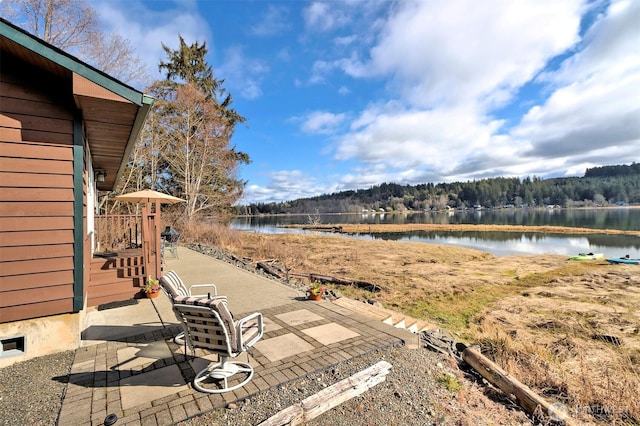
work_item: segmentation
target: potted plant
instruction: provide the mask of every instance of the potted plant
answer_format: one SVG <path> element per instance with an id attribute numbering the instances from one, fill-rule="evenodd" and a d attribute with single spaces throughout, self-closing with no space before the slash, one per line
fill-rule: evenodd
<path id="1" fill-rule="evenodd" d="M 318 282 L 314 282 L 311 286 L 307 291 L 308 299 L 317 301 L 321 300 L 323 295 L 326 290 L 326 288 L 322 286 Z"/>
<path id="2" fill-rule="evenodd" d="M 150 275 L 147 279 L 143 289 L 148 298 L 154 298 L 158 296 L 160 290 L 160 286 L 158 280 L 153 278 Z"/>

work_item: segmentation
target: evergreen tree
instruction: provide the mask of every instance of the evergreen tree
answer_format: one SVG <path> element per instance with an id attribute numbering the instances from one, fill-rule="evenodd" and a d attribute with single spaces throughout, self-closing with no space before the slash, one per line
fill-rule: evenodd
<path id="1" fill-rule="evenodd" d="M 180 47 L 175 51 L 163 45 L 168 60 L 160 62 L 159 69 L 165 72 L 166 78 L 155 82 L 150 89 L 156 100 L 152 113 L 155 119 L 150 121 L 154 126 L 146 129 L 147 138 L 155 142 L 163 167 L 157 170 L 157 187 L 187 200 L 183 206 L 185 222 L 191 222 L 201 214 L 213 215 L 223 221 L 228 219 L 232 204 L 241 197 L 245 183 L 237 178 L 239 165 L 249 163 L 249 155 L 234 149 L 230 143 L 236 124 L 244 122 L 244 118 L 231 107 L 232 98 L 222 86 L 223 80 L 216 79 L 212 67 L 207 64 L 205 57 L 207 53 L 206 44 L 196 42 L 188 46 L 180 36 Z"/>

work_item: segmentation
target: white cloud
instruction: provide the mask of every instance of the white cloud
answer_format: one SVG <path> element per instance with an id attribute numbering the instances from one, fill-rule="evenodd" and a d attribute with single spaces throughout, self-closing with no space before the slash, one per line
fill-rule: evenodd
<path id="1" fill-rule="evenodd" d="M 308 29 L 312 31 L 316 31 L 327 32 L 343 26 L 350 22 L 349 15 L 345 13 L 345 9 L 338 7 L 334 7 L 335 2 L 323 2 L 317 1 L 311 3 L 303 12 L 304 21 Z"/>
<path id="2" fill-rule="evenodd" d="M 381 107 L 375 106 L 363 112 L 361 116 L 352 123 L 352 131 L 342 137 L 336 149 L 335 157 L 339 160 L 354 159 L 367 164 L 385 163 L 395 168 L 409 168 L 424 167 L 436 169 L 443 173 L 454 169 L 467 158 L 465 153 L 479 150 L 491 145 L 493 132 L 499 127 L 500 123 L 495 121 L 487 122 L 479 121 L 474 112 L 464 109 L 408 110 L 398 110 L 396 104 L 389 104 Z"/>
<path id="3" fill-rule="evenodd" d="M 292 58 L 291 54 L 287 48 L 281 48 L 277 53 L 276 57 L 282 61 L 285 62 L 289 62 L 293 59 Z"/>
<path id="4" fill-rule="evenodd" d="M 588 42 L 584 49 L 563 63 L 558 72 L 545 74 L 542 79 L 555 85 L 555 90 L 544 103 L 531 108 L 523 118 L 520 124 L 513 132 L 514 136 L 529 140 L 531 145 L 528 155 L 540 158 L 573 157 L 573 161 L 582 161 L 602 155 L 601 149 L 615 150 L 620 158 L 627 155 L 629 159 L 637 158 L 640 151 L 640 105 L 638 101 L 640 94 L 640 55 L 637 49 L 640 44 L 640 34 L 634 18 L 640 17 L 640 3 L 622 1 L 612 4 L 608 16 L 602 16 L 585 37 Z"/>
<path id="5" fill-rule="evenodd" d="M 219 68 L 217 78 L 224 78 L 233 92 L 239 92 L 241 96 L 247 99 L 255 99 L 263 95 L 262 86 L 264 79 L 270 70 L 269 66 L 262 60 L 247 57 L 241 47 L 237 46 L 232 46 L 225 51 L 224 62 Z"/>
<path id="6" fill-rule="evenodd" d="M 640 105 L 638 99 L 640 84 L 640 73 L 622 76 L 617 80 L 601 79 L 596 76 L 583 82 L 577 82 L 556 90 L 543 105 L 532 108 L 524 117 L 521 124 L 513 131 L 514 135 L 532 142 L 531 154 L 541 157 L 551 157 L 573 155 L 579 155 L 601 147 L 604 143 L 611 148 L 622 149 L 635 140 L 636 147 L 640 136 L 640 126 L 637 121 L 640 116 Z"/>
<path id="7" fill-rule="evenodd" d="M 258 18 L 259 22 L 252 26 L 251 29 L 252 33 L 259 36 L 267 36 L 281 33 L 290 29 L 291 27 L 289 16 L 289 9 L 281 5 L 269 4 L 264 15 Z"/>
<path id="8" fill-rule="evenodd" d="M 333 41 L 333 43 L 337 46 L 344 47 L 353 44 L 357 37 L 356 35 L 350 35 L 348 36 L 336 37 Z"/>
<path id="9" fill-rule="evenodd" d="M 401 3 L 394 15 L 389 18 L 380 36 L 380 40 L 370 51 L 370 59 L 362 62 L 351 59 L 343 63 L 344 70 L 354 76 L 379 75 L 392 77 L 391 89 L 399 91 L 403 99 L 412 105 L 421 107 L 454 106 L 471 102 L 486 105 L 502 104 L 512 96 L 514 91 L 544 67 L 548 59 L 568 49 L 576 42 L 580 21 L 580 3 L 576 1 L 550 2 L 517 2 L 495 0 L 481 4 L 464 2 L 432 2 L 418 1 Z"/>
<path id="10" fill-rule="evenodd" d="M 322 60 L 318 60 L 313 63 L 312 68 L 311 76 L 309 79 L 309 84 L 315 84 L 322 83 L 326 81 L 326 77 L 332 70 L 336 68 L 336 64 Z"/>
<path id="11" fill-rule="evenodd" d="M 250 185 L 245 190 L 244 198 L 248 203 L 257 202 L 285 201 L 301 198 L 311 197 L 324 192 L 326 188 L 318 184 L 314 176 L 299 170 L 288 170 L 286 171 L 277 171 L 269 174 L 270 180 L 266 186 L 262 185 Z"/>
<path id="12" fill-rule="evenodd" d="M 597 74 L 609 78 L 614 79 L 619 75 L 628 73 L 638 69 L 640 58 L 638 51 L 640 44 L 640 31 L 637 26 L 640 18 L 640 5 L 637 1 L 619 0 L 612 3 L 606 15 L 601 14 L 586 34 L 584 38 L 585 48 L 564 62 L 559 71 L 541 74 L 540 80 L 544 82 L 554 82 L 560 84 L 565 84 L 588 79 Z"/>
<path id="13" fill-rule="evenodd" d="M 343 175 L 340 179 L 340 186 L 344 189 L 349 189 L 360 188 L 364 189 L 383 182 L 394 182 L 398 181 L 393 171 L 389 170 L 382 164 L 377 164 L 361 167 L 355 167 L 352 172 Z"/>
<path id="14" fill-rule="evenodd" d="M 387 21 L 378 43 L 373 47 L 368 62 L 350 58 L 332 61 L 354 78 L 389 76 L 387 92 L 396 94 L 395 100 L 369 105 L 351 124 L 350 131 L 340 137 L 335 149 L 335 160 L 351 160 L 376 169 L 376 173 L 350 174 L 344 176 L 344 182 L 367 182 L 393 176 L 385 181 L 412 182 L 420 178 L 451 181 L 500 175 L 517 176 L 548 173 L 556 176 L 578 168 L 576 164 L 602 164 L 608 158 L 616 165 L 637 158 L 640 151 L 640 78 L 639 31 L 636 24 L 640 3 L 623 1 L 612 4 L 608 14 L 601 17 L 581 41 L 579 37 L 580 18 L 586 9 L 578 2 L 517 3 L 492 1 L 470 11 L 468 2 L 407 2 Z M 511 129 L 503 129 L 504 121 L 492 117 L 495 109 L 515 100 L 519 90 L 543 71 L 555 56 L 571 53 L 557 71 L 546 70 L 537 81 L 539 85 L 548 84 L 547 98 L 528 99 L 534 103 L 521 122 Z M 614 157 L 611 147 L 619 153 Z"/>
<path id="15" fill-rule="evenodd" d="M 333 134 L 336 130 L 346 119 L 346 114 L 337 114 L 321 111 L 316 111 L 306 115 L 306 116 L 298 119 L 302 121 L 301 128 L 305 133 L 314 134 Z"/>
<path id="16" fill-rule="evenodd" d="M 97 11 L 101 22 L 105 25 L 108 32 L 115 32 L 128 39 L 138 55 L 147 66 L 153 78 L 160 78 L 158 71 L 158 65 L 161 60 L 166 60 L 166 54 L 162 47 L 163 43 L 174 50 L 179 47 L 179 34 L 183 37 L 186 43 L 205 42 L 210 38 L 210 31 L 207 23 L 199 14 L 195 5 L 191 2 L 185 2 L 175 3 L 175 7 L 166 7 L 161 11 L 148 9 L 141 3 L 137 1 L 129 1 L 95 0 L 90 3 Z"/>

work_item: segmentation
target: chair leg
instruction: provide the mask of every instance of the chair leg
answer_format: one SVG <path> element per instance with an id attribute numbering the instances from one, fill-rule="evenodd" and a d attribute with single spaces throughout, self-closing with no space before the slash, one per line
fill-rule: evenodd
<path id="1" fill-rule="evenodd" d="M 186 345 L 185 333 L 183 332 L 179 332 L 174 338 L 174 343 L 175 343 L 180 346 L 181 345 L 185 344 Z"/>
<path id="2" fill-rule="evenodd" d="M 193 385 L 196 390 L 207 393 L 223 393 L 237 389 L 248 383 L 252 378 L 255 370 L 247 363 L 236 361 L 229 361 L 228 357 L 221 356 L 219 362 L 209 364 L 209 366 L 198 373 L 194 379 Z M 208 379 L 212 379 L 223 383 L 222 387 L 215 389 L 202 387 L 201 382 Z M 244 380 L 232 386 L 229 386 L 228 380 L 237 374 L 245 374 L 248 376 Z"/>
<path id="3" fill-rule="evenodd" d="M 184 348 L 184 352 L 185 358 L 187 355 L 187 347 L 188 349 L 187 339 L 185 339 L 185 334 L 184 332 L 180 332 L 175 336 L 173 340 L 176 345 L 185 347 Z M 196 358 L 194 357 L 196 356 L 192 355 L 192 359 Z"/>

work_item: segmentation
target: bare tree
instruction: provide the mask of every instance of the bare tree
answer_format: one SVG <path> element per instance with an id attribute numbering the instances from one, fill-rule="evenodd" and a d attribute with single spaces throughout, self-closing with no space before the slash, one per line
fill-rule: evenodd
<path id="1" fill-rule="evenodd" d="M 86 0 L 6 0 L 0 4 L 3 15 L 27 31 L 37 36 L 45 41 L 79 57 L 101 70 L 129 84 L 135 83 L 143 87 L 148 84 L 149 80 L 148 72 L 146 67 L 135 53 L 127 39 L 117 34 L 106 34 L 103 30 L 96 11 Z"/>
<path id="2" fill-rule="evenodd" d="M 157 109 L 152 108 L 147 118 L 145 125 L 140 134 L 139 141 L 135 144 L 131 153 L 124 172 L 118 185 L 120 189 L 118 193 L 125 193 L 137 191 L 150 188 L 158 189 L 161 184 L 158 182 L 166 165 L 160 152 L 161 146 L 161 141 L 164 133 L 158 125 L 158 118 Z M 135 213 L 139 212 L 139 205 L 131 203 L 114 203 L 111 207 L 108 212 L 113 213 L 124 210 L 133 213 L 130 206 L 135 206 Z"/>
<path id="3" fill-rule="evenodd" d="M 185 220 L 192 221 L 199 213 L 220 214 L 229 210 L 230 206 L 242 195 L 243 183 L 236 178 L 239 161 L 249 161 L 245 154 L 239 153 L 229 146 L 229 142 L 233 127 L 226 116 L 220 113 L 219 107 L 207 94 L 192 83 L 176 85 L 171 96 L 164 99 L 158 99 L 155 106 L 159 119 L 156 129 L 161 132 L 159 138 L 161 143 L 159 151 L 168 167 L 168 178 L 163 182 L 169 192 L 181 194 L 187 201 L 185 208 Z"/>
<path id="4" fill-rule="evenodd" d="M 87 61 L 100 70 L 122 81 L 130 84 L 134 84 L 139 87 L 145 87 L 149 85 L 151 78 L 149 74 L 147 66 L 143 63 L 141 58 L 137 56 L 129 40 L 116 33 L 109 35 L 93 34 L 89 42 L 89 47 L 82 50 L 83 54 Z"/>
<path id="5" fill-rule="evenodd" d="M 18 25 L 47 42 L 52 44 L 64 50 L 69 50 L 73 48 L 81 48 L 89 45 L 94 32 L 99 28 L 95 10 L 82 0 L 7 0 L 3 11 L 11 18 L 15 19 Z"/>

